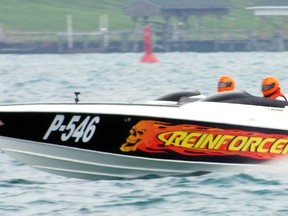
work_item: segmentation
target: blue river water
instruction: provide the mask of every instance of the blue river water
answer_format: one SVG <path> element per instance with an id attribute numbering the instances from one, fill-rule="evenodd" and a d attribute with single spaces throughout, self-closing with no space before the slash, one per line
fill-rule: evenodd
<path id="1" fill-rule="evenodd" d="M 279 160 L 272 167 L 259 170 L 248 170 L 244 172 L 214 173 L 198 177 L 187 176 L 150 179 L 140 179 L 116 181 L 88 181 L 63 177 L 41 172 L 25 165 L 0 151 L 0 216 L 77 215 L 118 216 L 135 215 L 139 216 L 156 215 L 176 215 L 180 216 L 201 215 L 288 215 L 288 205 L 286 199 L 288 195 L 288 159 Z M 59 102 L 74 102 L 74 92 L 80 92 L 80 102 L 121 101 L 135 102 L 154 99 L 168 93 L 181 90 L 198 90 L 207 96 L 216 92 L 217 78 L 223 74 L 232 75 L 236 81 L 236 88 L 244 90 L 255 95 L 261 95 L 260 88 L 261 79 L 266 75 L 273 75 L 279 78 L 283 92 L 288 93 L 288 52 L 271 52 L 264 53 L 256 52 L 236 53 L 155 53 L 160 62 L 152 64 L 138 63 L 143 54 L 82 54 L 60 55 L 0 55 L 0 103 Z"/>

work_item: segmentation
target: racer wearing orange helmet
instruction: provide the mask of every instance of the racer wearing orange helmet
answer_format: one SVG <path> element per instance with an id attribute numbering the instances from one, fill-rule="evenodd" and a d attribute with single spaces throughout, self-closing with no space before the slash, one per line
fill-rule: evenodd
<path id="1" fill-rule="evenodd" d="M 283 93 L 281 92 L 279 80 L 276 78 L 272 76 L 267 76 L 265 77 L 264 77 L 261 84 L 261 88 L 263 96 L 267 98 L 275 99 L 280 100 L 287 101 L 287 99 Z"/>
<path id="2" fill-rule="evenodd" d="M 230 91 L 235 89 L 235 83 L 234 79 L 230 76 L 226 75 L 219 77 L 218 82 L 218 86 L 217 91 L 220 92 L 226 91 Z"/>

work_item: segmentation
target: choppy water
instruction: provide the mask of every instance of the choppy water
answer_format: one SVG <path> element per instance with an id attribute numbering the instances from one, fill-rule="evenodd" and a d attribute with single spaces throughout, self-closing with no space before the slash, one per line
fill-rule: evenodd
<path id="1" fill-rule="evenodd" d="M 215 173 L 199 177 L 168 177 L 156 179 L 143 179 L 119 181 L 88 181 L 66 178 L 49 174 L 30 168 L 0 152 L 0 216 L 63 215 L 120 215 L 180 215 L 288 215 L 288 205 L 286 200 L 288 196 L 288 161 L 284 160 L 275 164 L 272 170 L 266 169 L 256 170 L 239 173 Z M 223 74 L 230 74 L 237 80 L 237 89 L 243 89 L 255 95 L 260 95 L 260 83 L 263 76 L 273 74 L 279 78 L 284 92 L 288 93 L 288 52 L 281 53 L 174 53 L 156 54 L 161 62 L 154 64 L 144 64 L 138 63 L 143 54 L 86 54 L 64 55 L 0 55 L 0 99 L 0 103 L 45 102 L 74 102 L 74 91 L 81 91 L 80 98 L 81 102 L 98 101 L 127 101 L 132 102 L 152 99 L 174 91 L 185 90 L 199 90 L 206 95 L 213 94 L 216 90 L 217 77 Z"/>

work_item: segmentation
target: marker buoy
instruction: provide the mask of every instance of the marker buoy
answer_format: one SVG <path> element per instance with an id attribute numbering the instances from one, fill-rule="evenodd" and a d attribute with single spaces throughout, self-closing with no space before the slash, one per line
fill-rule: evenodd
<path id="1" fill-rule="evenodd" d="M 140 62 L 145 63 L 154 63 L 159 61 L 155 55 L 153 54 L 152 49 L 152 43 L 151 28 L 149 26 L 145 26 L 143 30 L 143 38 L 144 52 L 144 56 L 141 58 Z"/>

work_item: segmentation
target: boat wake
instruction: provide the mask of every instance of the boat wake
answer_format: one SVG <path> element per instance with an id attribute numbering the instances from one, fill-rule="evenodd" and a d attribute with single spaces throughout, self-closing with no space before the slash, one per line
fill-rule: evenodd
<path id="1" fill-rule="evenodd" d="M 284 156 L 286 157 L 276 158 L 258 166 L 252 167 L 251 167 L 247 170 L 244 171 L 263 173 L 272 174 L 284 174 L 288 173 L 288 165 L 287 167 L 288 161 L 288 156 Z"/>

